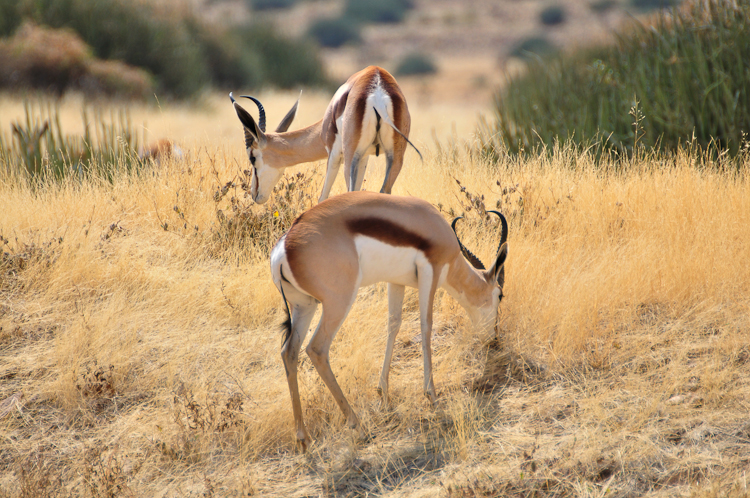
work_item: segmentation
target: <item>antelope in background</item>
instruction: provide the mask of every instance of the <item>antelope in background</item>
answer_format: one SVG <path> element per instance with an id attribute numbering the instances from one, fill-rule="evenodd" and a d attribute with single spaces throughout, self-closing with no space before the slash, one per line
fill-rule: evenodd
<path id="1" fill-rule="evenodd" d="M 266 120 L 264 108 L 258 99 L 247 95 L 259 108 L 259 120 L 257 124 L 250 114 L 236 102 L 231 92 L 230 98 L 244 129 L 245 145 L 252 168 L 251 195 L 256 203 L 265 203 L 286 168 L 298 164 L 327 158 L 326 175 L 319 202 L 328 198 L 343 159 L 345 166 L 344 172 L 348 191 L 361 190 L 369 154 L 378 156 L 382 147 L 386 157 L 386 172 L 381 192 L 389 194 L 402 167 L 407 143 L 411 145 L 422 158 L 421 154 L 408 139 L 410 128 L 410 116 L 404 95 L 392 75 L 380 67 L 370 66 L 354 74 L 336 91 L 321 120 L 305 128 L 291 132 L 287 131 L 296 114 L 299 99 L 274 131 L 266 133 Z M 383 129 L 383 122 L 390 130 Z"/>
<path id="2" fill-rule="evenodd" d="M 297 380 L 297 368 L 300 348 L 319 303 L 323 306 L 321 319 L 306 349 L 307 354 L 347 419 L 349 427 L 358 428 L 359 420 L 346 399 L 331 369 L 329 358 L 330 346 L 356 298 L 358 289 L 378 282 L 388 282 L 388 337 L 379 390 L 387 403 L 389 370 L 395 341 L 401 324 L 405 286 L 418 288 L 424 371 L 424 391 L 435 404 L 436 396 L 432 373 L 431 342 L 434 297 L 438 287 L 442 287 L 465 308 L 475 326 L 495 328 L 504 283 L 504 265 L 507 254 L 508 225 L 502 214 L 492 211 L 500 217 L 502 232 L 495 262 L 489 270 L 462 245 L 455 232 L 456 218 L 450 226 L 432 205 L 417 198 L 393 196 L 369 192 L 349 192 L 321 203 L 299 216 L 271 251 L 271 269 L 274 282 L 284 298 L 287 309 L 284 340 L 281 353 L 285 368 L 291 397 L 297 438 L 304 451 L 311 441 L 303 420 Z"/>
<path id="3" fill-rule="evenodd" d="M 139 147 L 138 153 L 139 159 L 145 161 L 151 159 L 158 165 L 160 164 L 162 160 L 166 160 L 170 158 L 180 159 L 184 156 L 182 149 L 169 139 L 163 138 L 149 144 L 145 146 Z"/>

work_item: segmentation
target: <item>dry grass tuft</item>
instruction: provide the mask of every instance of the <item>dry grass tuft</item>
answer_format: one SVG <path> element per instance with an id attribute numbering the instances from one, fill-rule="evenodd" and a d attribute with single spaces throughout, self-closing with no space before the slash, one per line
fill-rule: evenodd
<path id="1" fill-rule="evenodd" d="M 499 336 L 476 336 L 459 306 L 443 292 L 438 295 L 433 343 L 438 405 L 433 408 L 421 394 L 422 365 L 416 292 L 407 292 L 403 327 L 395 346 L 390 406 L 383 406 L 375 390 L 385 345 L 386 291 L 382 284 L 363 290 L 331 349 L 332 367 L 367 430 L 364 440 L 346 430 L 342 415 L 307 358 L 299 365 L 303 407 L 315 443 L 306 456 L 295 452 L 289 396 L 279 355 L 282 304 L 268 273 L 268 250 L 292 219 L 314 202 L 322 175 L 312 175 L 313 166 L 302 166 L 289 175 L 266 206 L 252 205 L 243 193 L 244 154 L 239 136 L 234 147 L 196 146 L 185 160 L 172 159 L 145 175 L 116 175 L 111 181 L 60 182 L 32 189 L 7 180 L 0 183 L 0 231 L 3 247 L 0 299 L 0 469 L 0 496 L 356 496 L 742 496 L 748 493 L 744 472 L 750 455 L 748 348 L 750 211 L 748 163 L 731 173 L 686 151 L 668 158 L 636 158 L 626 169 L 598 168 L 592 158 L 562 148 L 550 156 L 488 164 L 459 142 L 423 146 L 424 164 L 409 156 L 394 193 L 424 197 L 449 215 L 466 215 L 460 228 L 465 244 L 485 262 L 495 255 L 499 236 L 495 218 L 483 216 L 486 209 L 502 209 L 510 224 L 509 251 Z M 372 160 L 365 186 L 381 184 L 384 167 Z"/>

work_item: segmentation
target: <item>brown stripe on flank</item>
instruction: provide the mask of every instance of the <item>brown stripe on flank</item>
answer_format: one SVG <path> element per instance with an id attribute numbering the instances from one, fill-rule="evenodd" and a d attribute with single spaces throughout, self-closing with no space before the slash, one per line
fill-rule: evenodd
<path id="1" fill-rule="evenodd" d="M 347 227 L 352 233 L 362 235 L 373 238 L 392 246 L 412 247 L 419 250 L 429 257 L 432 247 L 432 243 L 418 234 L 410 231 L 388 220 L 374 217 L 354 219 L 347 221 Z"/>

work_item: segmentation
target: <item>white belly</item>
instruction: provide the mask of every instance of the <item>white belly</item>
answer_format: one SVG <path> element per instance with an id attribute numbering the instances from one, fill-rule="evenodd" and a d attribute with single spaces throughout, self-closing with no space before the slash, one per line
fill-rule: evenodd
<path id="1" fill-rule="evenodd" d="M 360 286 L 367 286 L 379 282 L 388 282 L 413 287 L 418 287 L 417 274 L 417 269 L 429 264 L 423 252 L 411 247 L 391 246 L 373 238 L 359 235 L 355 238 L 355 244 L 359 255 L 360 275 L 361 279 Z"/>

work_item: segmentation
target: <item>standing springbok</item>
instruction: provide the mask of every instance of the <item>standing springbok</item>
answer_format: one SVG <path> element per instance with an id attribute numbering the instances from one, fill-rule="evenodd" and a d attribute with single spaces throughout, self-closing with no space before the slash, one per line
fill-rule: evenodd
<path id="1" fill-rule="evenodd" d="M 424 370 L 424 391 L 434 404 L 436 396 L 432 373 L 431 342 L 434 297 L 437 288 L 442 287 L 463 306 L 476 326 L 495 327 L 504 282 L 504 265 L 507 254 L 508 225 L 502 214 L 492 211 L 500 217 L 502 231 L 496 260 L 489 270 L 462 245 L 455 232 L 456 218 L 450 226 L 432 205 L 416 198 L 393 196 L 369 192 L 351 192 L 328 199 L 299 216 L 288 231 L 277 243 L 271 252 L 271 269 L 274 282 L 288 304 L 282 355 L 291 396 L 297 438 L 304 451 L 311 440 L 303 420 L 297 380 L 297 367 L 300 348 L 319 303 L 323 306 L 321 320 L 307 347 L 306 352 L 344 414 L 350 427 L 356 428 L 360 423 L 335 378 L 329 362 L 329 351 L 332 341 L 354 302 L 359 288 L 379 282 L 387 282 L 389 307 L 387 347 L 378 389 L 387 403 L 389 370 L 395 340 L 400 327 L 405 286 L 418 288 Z"/>
<path id="2" fill-rule="evenodd" d="M 231 92 L 230 98 L 244 129 L 245 145 L 252 168 L 251 195 L 256 203 L 265 203 L 286 168 L 298 164 L 328 158 L 326 176 L 319 202 L 327 199 L 337 175 L 343 155 L 346 183 L 349 191 L 361 190 L 369 154 L 379 155 L 381 145 L 386 157 L 386 172 L 381 192 L 389 194 L 402 166 L 407 143 L 411 145 L 422 158 L 421 154 L 408 139 L 410 128 L 410 116 L 404 95 L 393 76 L 381 67 L 370 66 L 354 74 L 336 91 L 321 120 L 305 128 L 291 132 L 287 131 L 296 114 L 299 98 L 274 132 L 266 133 L 266 120 L 264 108 L 258 99 L 247 95 L 259 108 L 258 125 L 250 114 L 236 102 Z M 382 129 L 382 122 L 390 128 L 390 133 Z"/>

